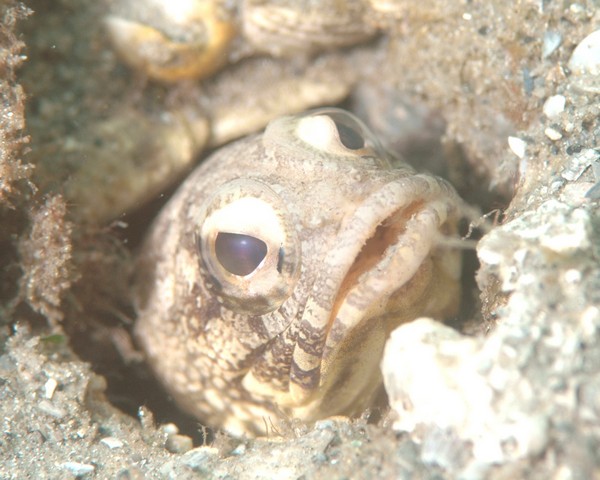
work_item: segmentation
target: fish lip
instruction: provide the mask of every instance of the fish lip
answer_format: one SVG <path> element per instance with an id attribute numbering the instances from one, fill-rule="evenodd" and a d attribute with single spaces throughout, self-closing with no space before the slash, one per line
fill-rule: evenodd
<path id="1" fill-rule="evenodd" d="M 457 210 L 458 198 L 452 187 L 442 180 L 425 175 L 413 174 L 405 176 L 403 171 L 400 177 L 396 176 L 373 192 L 340 227 L 337 244 L 339 248 L 327 254 L 323 268 L 313 285 L 313 292 L 309 297 L 299 324 L 297 337 L 291 361 L 289 391 L 296 404 L 306 403 L 327 380 L 328 366 L 349 333 L 367 317 L 372 318 L 377 316 L 377 307 L 412 278 L 431 250 L 438 234 L 439 226 L 446 221 L 451 212 Z M 354 264 L 361 261 L 361 252 L 380 227 L 394 225 L 399 218 L 404 218 L 404 227 L 396 230 L 391 228 L 392 235 L 374 257 L 373 267 L 360 272 L 360 291 L 374 291 L 371 299 L 364 300 L 361 315 L 354 315 L 350 322 L 340 317 L 342 310 L 351 307 L 356 298 L 352 292 L 353 286 L 348 280 Z M 398 272 L 397 283 L 386 282 L 385 276 Z"/>
<path id="2" fill-rule="evenodd" d="M 427 257 L 434 246 L 435 239 L 434 232 L 436 221 L 429 222 L 427 230 L 431 235 L 415 234 L 415 225 L 421 221 L 424 214 L 424 202 L 418 202 L 395 212 L 377 226 L 373 235 L 366 240 L 364 246 L 354 259 L 348 273 L 342 282 L 328 321 L 327 334 L 323 351 L 323 359 L 326 363 L 334 354 L 336 349 L 353 330 L 363 323 L 396 313 L 388 308 L 389 301 L 406 291 L 424 265 Z"/>

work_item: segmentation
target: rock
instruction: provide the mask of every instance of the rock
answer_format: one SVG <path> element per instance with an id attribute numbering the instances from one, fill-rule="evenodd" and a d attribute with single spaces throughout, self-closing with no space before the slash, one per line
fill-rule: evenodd
<path id="1" fill-rule="evenodd" d="M 562 95 L 553 95 L 546 100 L 543 107 L 543 111 L 547 118 L 553 119 L 560 115 L 564 110 L 566 102 L 566 98 Z"/>
<path id="2" fill-rule="evenodd" d="M 496 355 L 511 358 L 511 349 L 496 342 L 487 345 L 480 340 L 462 336 L 458 332 L 431 319 L 422 318 L 394 330 L 386 347 L 382 368 L 390 403 L 398 418 L 394 424 L 395 430 L 409 432 L 421 439 L 423 446 L 421 454 L 424 462 L 437 465 L 468 478 L 482 478 L 492 465 L 534 456 L 543 451 L 548 441 L 548 419 L 546 414 L 529 409 L 533 393 L 527 382 L 522 382 L 518 375 L 494 362 Z"/>
<path id="3" fill-rule="evenodd" d="M 77 462 L 64 462 L 61 466 L 70 472 L 74 475 L 78 477 L 82 476 L 86 474 L 94 472 L 95 468 L 94 465 L 81 463 Z"/>
<path id="4" fill-rule="evenodd" d="M 600 30 L 596 30 L 583 39 L 577 46 L 573 52 L 568 64 L 573 73 L 579 75 L 600 75 Z"/>
<path id="5" fill-rule="evenodd" d="M 525 141 L 517 137 L 513 136 L 509 136 L 507 140 L 510 149 L 518 158 L 522 159 L 525 155 L 526 145 Z"/>
<path id="6" fill-rule="evenodd" d="M 559 47 L 562 42 L 562 36 L 560 32 L 556 31 L 546 31 L 543 36 L 542 53 L 542 59 L 546 59 Z"/>

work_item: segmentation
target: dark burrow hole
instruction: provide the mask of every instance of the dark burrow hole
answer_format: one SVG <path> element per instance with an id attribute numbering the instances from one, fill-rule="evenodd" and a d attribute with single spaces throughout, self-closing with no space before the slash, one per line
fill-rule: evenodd
<path id="1" fill-rule="evenodd" d="M 108 384 L 107 396 L 113 404 L 135 418 L 141 405 L 153 411 L 157 423 L 174 422 L 183 434 L 190 435 L 197 446 L 209 440 L 204 437 L 198 420 L 182 413 L 173 402 L 145 365 L 141 363 L 126 364 L 114 344 L 113 329 L 129 330 L 134 318 L 134 312 L 127 302 L 114 301 L 110 295 L 104 303 L 102 294 L 87 303 L 87 294 L 75 300 L 83 310 L 73 308 L 66 312 L 65 326 L 73 348 L 80 358 L 90 363 L 96 372 L 106 377 Z M 450 322 L 454 327 L 466 333 L 480 334 L 491 326 L 483 324 L 479 294 L 475 279 L 475 274 L 479 265 L 473 248 L 465 248 L 463 258 L 462 297 L 460 313 Z M 475 175 L 462 154 L 459 146 L 452 152 L 453 177 L 461 177 L 460 184 L 453 182 L 464 199 L 480 208 L 485 213 L 508 205 L 508 199 L 490 194 L 487 190 L 488 181 Z M 120 219 L 128 227 L 111 229 L 106 235 L 122 240 L 128 252 L 135 252 L 150 222 L 175 189 L 173 188 L 131 214 Z M 427 161 L 445 149 L 439 139 L 435 142 L 422 141 L 416 143 L 396 145 L 408 159 L 417 158 L 423 160 L 423 168 L 444 176 L 445 164 L 428 164 Z M 9 259 L 17 257 L 11 246 L 0 242 L 0 265 L 10 265 L 10 270 L 3 272 L 4 277 L 0 289 L 0 300 L 14 298 L 16 281 L 19 275 L 18 265 Z M 14 316 L 18 318 L 30 318 L 32 327 L 43 336 L 46 321 L 23 305 Z M 95 286 L 95 271 L 88 271 L 81 281 L 87 283 L 84 289 Z M 77 297 L 77 284 L 73 293 L 68 293 L 63 304 L 67 308 L 72 307 L 69 297 Z M 367 122 L 378 136 L 382 134 L 362 113 L 361 118 Z M 463 234 L 467 232 L 469 220 L 464 220 L 460 230 Z M 357 108 L 353 98 L 343 106 Z M 471 239 L 476 241 L 482 234 L 477 230 Z M 54 55 L 55 50 L 48 48 L 44 52 Z M 20 226 L 14 230 L 21 233 L 24 229 Z M 49 58 L 50 63 L 54 63 L 55 58 Z M 5 226 L 11 222 L 0 222 Z M 568 147 L 575 151 L 581 149 Z"/>
<path id="2" fill-rule="evenodd" d="M 76 350 L 81 350 L 80 355 L 86 360 L 91 361 L 97 371 L 107 377 L 109 399 L 126 413 L 135 416 L 140 405 L 146 406 L 154 413 L 157 423 L 171 422 L 176 424 L 182 433 L 192 437 L 196 446 L 211 440 L 212 432 L 203 428 L 198 420 L 181 412 L 171 400 L 159 383 L 144 364 L 125 365 L 116 353 L 108 361 L 100 359 L 96 360 L 90 358 L 89 347 L 77 348 L 80 343 L 81 336 L 74 335 L 72 340 Z M 492 327 L 483 323 L 478 289 L 474 278 L 479 265 L 474 248 L 468 247 L 463 249 L 463 284 L 460 310 L 456 317 L 448 320 L 450 325 L 466 334 L 482 334 Z M 149 224 L 148 219 L 153 218 L 175 190 L 174 187 L 140 209 L 122 218 L 127 225 L 126 229 L 119 231 L 119 236 L 127 245 L 131 252 L 135 252 L 140 243 Z M 469 191 L 459 191 L 463 197 L 470 197 L 470 201 L 478 200 L 480 209 L 484 212 L 492 211 L 499 205 L 501 199 L 486 195 L 483 199 L 475 197 L 470 187 L 473 181 L 480 185 L 481 179 L 473 179 L 464 183 L 463 187 Z M 459 231 L 460 235 L 466 235 L 469 230 L 469 224 L 472 219 L 466 218 L 461 223 Z M 382 408 L 380 404 L 373 412 L 371 418 L 376 421 L 381 418 Z M 475 230 L 469 238 L 472 244 L 482 236 L 482 231 Z M 127 316 L 134 319 L 134 312 L 128 309 Z M 204 432 L 208 432 L 209 438 L 204 438 Z M 115 361 L 120 365 L 115 368 Z"/>
<path id="3" fill-rule="evenodd" d="M 131 332 L 135 319 L 135 312 L 127 297 L 121 296 L 117 305 L 100 305 L 99 311 L 89 311 L 89 317 L 93 323 L 69 323 L 67 330 L 72 348 L 79 357 L 90 363 L 94 371 L 104 376 L 107 381 L 106 396 L 111 403 L 125 413 L 138 419 L 140 407 L 145 407 L 153 414 L 156 425 L 171 423 L 175 424 L 181 434 L 191 437 L 195 446 L 211 443 L 214 437 L 214 432 L 205 426 L 197 419 L 185 413 L 177 406 L 163 387 L 155 378 L 149 367 L 143 361 L 132 337 Z M 142 242 L 151 221 L 174 193 L 181 182 L 183 177 L 177 184 L 159 194 L 153 199 L 131 213 L 121 216 L 111 229 L 109 234 L 125 247 L 130 267 L 128 273 L 134 274 L 135 255 Z M 128 359 L 130 353 L 134 353 L 132 359 Z"/>
<path id="4" fill-rule="evenodd" d="M 191 436 L 196 446 L 211 441 L 212 432 L 203 428 L 198 420 L 181 412 L 144 364 L 139 362 L 126 362 L 116 346 L 114 333 L 123 334 L 131 329 L 135 314 L 125 295 L 114 295 L 110 292 L 100 293 L 94 290 L 97 271 L 86 272 L 74 290 L 74 296 L 78 296 L 78 288 L 83 287 L 84 292 L 77 302 L 85 310 L 66 312 L 65 328 L 74 351 L 85 361 L 90 362 L 94 371 L 104 376 L 108 382 L 107 397 L 114 405 L 129 415 L 137 418 L 139 406 L 145 406 L 153 413 L 157 423 L 175 423 L 182 434 Z M 460 313 L 448 323 L 460 331 L 471 334 L 479 334 L 489 330 L 490 326 L 483 323 L 479 293 L 475 280 L 478 263 L 474 248 L 465 248 L 463 254 L 463 285 Z M 138 248 L 151 221 L 177 188 L 173 187 L 159 195 L 152 201 L 130 214 L 118 219 L 125 227 L 108 228 L 101 234 L 123 243 L 125 254 L 133 256 Z M 462 197 L 470 203 L 475 204 L 485 213 L 508 203 L 507 199 L 492 196 L 486 191 L 481 191 L 482 179 L 474 177 L 461 153 L 460 148 L 455 148 L 451 162 L 454 169 L 460 169 L 463 181 L 457 188 Z M 422 158 L 425 166 L 431 166 L 426 157 L 441 154 L 438 146 L 421 146 L 413 146 L 403 154 L 412 158 Z M 460 229 L 460 234 L 466 234 L 471 219 L 465 219 Z M 476 241 L 482 234 L 476 230 L 469 240 Z M 81 322 L 82 317 L 86 318 L 87 322 Z M 479 190 L 473 188 L 475 184 Z"/>

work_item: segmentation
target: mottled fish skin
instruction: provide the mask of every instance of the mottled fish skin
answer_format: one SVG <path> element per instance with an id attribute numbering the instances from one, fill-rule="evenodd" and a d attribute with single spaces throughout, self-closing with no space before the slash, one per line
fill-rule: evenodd
<path id="1" fill-rule="evenodd" d="M 418 174 L 406 164 L 391 168 L 391 157 L 357 118 L 340 109 L 321 109 L 272 121 L 263 134 L 242 139 L 217 151 L 191 174 L 154 222 L 140 255 L 134 295 L 138 314 L 135 335 L 157 377 L 181 407 L 207 424 L 240 435 L 261 435 L 287 417 L 310 421 L 333 415 L 357 415 L 371 405 L 381 384 L 379 366 L 385 339 L 397 325 L 424 315 L 442 319 L 454 314 L 459 304 L 460 252 L 444 246 L 440 239 L 455 232 L 461 201 L 450 184 L 432 175 Z"/>

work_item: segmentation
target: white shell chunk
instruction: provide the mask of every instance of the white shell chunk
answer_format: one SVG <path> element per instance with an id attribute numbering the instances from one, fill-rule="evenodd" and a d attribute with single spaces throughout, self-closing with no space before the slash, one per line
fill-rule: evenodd
<path id="1" fill-rule="evenodd" d="M 600 74 L 600 30 L 597 30 L 584 38 L 575 49 L 569 61 L 568 65 L 575 75 L 596 75 Z"/>
<path id="2" fill-rule="evenodd" d="M 562 95 L 553 95 L 546 100 L 543 106 L 543 113 L 547 118 L 552 119 L 558 117 L 564 110 L 566 103 L 566 98 Z"/>
<path id="3" fill-rule="evenodd" d="M 560 45 L 562 41 L 562 36 L 560 32 L 554 31 L 549 31 L 544 34 L 543 38 L 542 51 L 542 59 L 549 57 Z"/>
<path id="4" fill-rule="evenodd" d="M 522 159 L 525 155 L 526 145 L 525 141 L 517 137 L 509 136 L 507 140 L 510 149 L 518 158 Z"/>
<path id="5" fill-rule="evenodd" d="M 472 447 L 470 463 L 456 477 L 473 479 L 488 478 L 486 472 L 495 463 L 535 456 L 544 450 L 548 440 L 548 419 L 544 412 L 535 412 L 514 402 L 516 397 L 527 398 L 523 405 L 530 405 L 535 394 L 529 383 L 514 376 L 513 372 L 493 360 L 494 356 L 508 360 L 514 356 L 514 350 L 492 339 L 485 341 L 464 336 L 447 326 L 428 318 L 421 318 L 394 329 L 386 345 L 382 366 L 385 387 L 390 400 L 390 405 L 397 415 L 393 428 L 398 431 L 408 432 L 423 445 L 421 459 L 428 462 L 431 443 L 436 445 L 435 463 L 445 468 L 457 468 L 459 452 Z M 518 391 L 513 395 L 502 395 L 507 390 Z"/>

